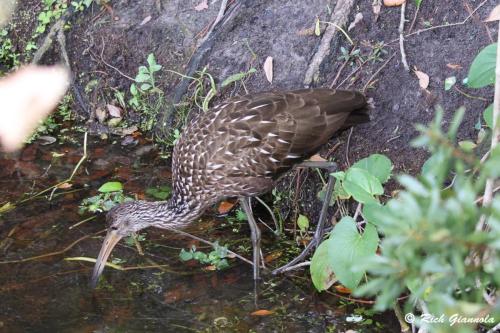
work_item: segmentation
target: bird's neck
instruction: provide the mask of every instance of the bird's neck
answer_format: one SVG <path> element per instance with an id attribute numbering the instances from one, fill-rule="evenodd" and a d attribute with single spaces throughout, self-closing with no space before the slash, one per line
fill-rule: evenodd
<path id="1" fill-rule="evenodd" d="M 161 228 L 181 228 L 198 218 L 203 213 L 207 206 L 202 203 L 188 200 L 178 196 L 174 195 L 170 200 L 149 203 L 155 206 L 154 208 L 156 212 L 154 216 L 154 221 L 150 221 L 152 225 Z"/>

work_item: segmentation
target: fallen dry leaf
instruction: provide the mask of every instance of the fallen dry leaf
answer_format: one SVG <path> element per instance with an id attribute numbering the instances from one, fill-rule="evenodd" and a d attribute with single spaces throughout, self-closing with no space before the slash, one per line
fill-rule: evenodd
<path id="1" fill-rule="evenodd" d="M 448 63 L 446 66 L 451 69 L 456 70 L 464 68 L 462 66 L 458 64 L 454 64 Z"/>
<path id="2" fill-rule="evenodd" d="M 24 141 L 39 124 L 39 122 L 49 114 L 55 107 L 66 91 L 69 84 L 69 73 L 67 69 L 62 66 L 31 66 L 24 67 L 0 80 L 0 141 L 6 151 L 12 151 L 19 148 Z"/>
<path id="3" fill-rule="evenodd" d="M 148 16 L 143 19 L 143 20 L 139 25 L 141 26 L 149 22 L 152 18 L 151 14 L 150 16 L 149 14 Z"/>
<path id="4" fill-rule="evenodd" d="M 107 112 L 101 107 L 97 107 L 95 111 L 95 114 L 97 119 L 99 123 L 104 123 L 107 117 Z"/>
<path id="5" fill-rule="evenodd" d="M 221 214 L 226 214 L 234 207 L 235 203 L 232 203 L 227 201 L 223 201 L 219 204 L 218 209 L 218 213 Z"/>
<path id="6" fill-rule="evenodd" d="M 210 265 L 205 267 L 204 266 L 203 270 L 208 271 L 215 271 L 217 269 L 215 265 Z"/>
<path id="7" fill-rule="evenodd" d="M 264 263 L 269 263 L 273 261 L 282 256 L 282 251 L 276 251 L 266 256 L 264 260 L 266 262 Z"/>
<path id="8" fill-rule="evenodd" d="M 337 285 L 333 287 L 340 293 L 346 294 L 350 294 L 352 293 L 351 289 L 348 288 L 342 285 Z"/>
<path id="9" fill-rule="evenodd" d="M 121 118 L 122 116 L 122 109 L 116 106 L 111 104 L 107 104 L 106 107 L 110 115 L 111 116 L 117 118 Z"/>
<path id="10" fill-rule="evenodd" d="M 353 29 L 359 22 L 363 20 L 363 14 L 360 12 L 356 14 L 353 22 L 349 25 L 348 30 L 349 31 Z"/>
<path id="11" fill-rule="evenodd" d="M 322 157 L 318 154 L 316 154 L 312 156 L 308 159 L 311 161 L 315 161 L 320 162 L 328 161 Z"/>
<path id="12" fill-rule="evenodd" d="M 206 0 L 202 0 L 198 5 L 193 8 L 197 11 L 201 11 L 207 9 L 208 9 L 208 1 Z"/>
<path id="13" fill-rule="evenodd" d="M 259 310 L 257 310 L 251 313 L 252 316 L 266 316 L 270 315 L 274 313 L 274 311 L 267 310 L 263 309 Z"/>
<path id="14" fill-rule="evenodd" d="M 63 183 L 57 186 L 57 188 L 62 189 L 67 189 L 72 187 L 72 184 L 67 182 L 66 182 L 64 183 Z"/>
<path id="15" fill-rule="evenodd" d="M 419 80 L 419 84 L 422 89 L 427 89 L 427 88 L 429 84 L 429 76 L 425 73 L 421 71 L 415 70 L 415 74 L 418 78 Z"/>
<path id="16" fill-rule="evenodd" d="M 273 77 L 273 58 L 269 56 L 268 56 L 265 61 L 263 67 L 267 80 L 271 83 L 272 83 Z"/>
<path id="17" fill-rule="evenodd" d="M 388 7 L 395 6 L 399 6 L 406 2 L 406 0 L 384 0 L 384 5 Z"/>
<path id="18" fill-rule="evenodd" d="M 497 5 L 491 12 L 487 19 L 483 22 L 491 22 L 500 20 L 500 5 Z"/>

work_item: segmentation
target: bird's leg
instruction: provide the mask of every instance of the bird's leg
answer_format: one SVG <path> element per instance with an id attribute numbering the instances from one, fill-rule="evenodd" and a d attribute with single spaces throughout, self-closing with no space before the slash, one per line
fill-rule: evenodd
<path id="1" fill-rule="evenodd" d="M 259 227 L 258 227 L 253 215 L 250 204 L 250 198 L 246 197 L 241 197 L 240 200 L 242 206 L 246 214 L 249 225 L 251 232 L 251 237 L 253 249 L 253 263 L 254 267 L 253 274 L 254 280 L 258 280 L 260 277 L 260 247 L 261 233 Z"/>
<path id="2" fill-rule="evenodd" d="M 292 266 L 304 260 L 311 250 L 319 245 L 322 239 L 323 235 L 325 220 L 326 222 L 327 213 L 333 190 L 335 181 L 335 178 L 329 174 L 327 186 L 325 196 L 320 214 L 319 220 L 316 228 L 315 233 L 313 238 L 299 255 L 287 264 L 277 269 L 272 272 L 274 274 L 278 274 L 284 272 L 287 268 Z M 324 161 L 326 162 L 318 161 L 306 161 L 296 166 L 299 167 L 305 167 L 322 168 L 326 169 L 330 172 L 335 171 L 336 167 L 337 167 L 336 163 L 332 162 Z"/>

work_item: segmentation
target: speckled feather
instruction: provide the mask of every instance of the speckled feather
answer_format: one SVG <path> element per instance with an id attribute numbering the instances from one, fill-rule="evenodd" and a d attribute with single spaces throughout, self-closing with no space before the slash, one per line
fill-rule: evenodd
<path id="1" fill-rule="evenodd" d="M 184 130 L 174 149 L 173 158 L 173 173 L 174 197 L 176 202 L 191 205 L 193 209 L 208 206 L 224 197 L 241 196 L 254 196 L 272 189 L 275 179 L 284 172 L 314 153 L 338 130 L 370 120 L 366 111 L 366 98 L 358 92 L 323 89 L 308 89 L 285 92 L 267 92 L 235 97 L 195 117 Z"/>

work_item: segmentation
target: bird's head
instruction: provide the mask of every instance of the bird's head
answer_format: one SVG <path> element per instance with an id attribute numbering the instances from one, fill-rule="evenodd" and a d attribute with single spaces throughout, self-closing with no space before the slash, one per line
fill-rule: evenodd
<path id="1" fill-rule="evenodd" d="M 140 201 L 134 201 L 121 204 L 112 208 L 106 215 L 106 219 L 108 227 L 108 231 L 100 251 L 93 271 L 91 283 L 92 287 L 96 286 L 99 278 L 105 267 L 107 260 L 116 244 L 124 237 L 128 236 L 138 231 L 148 227 L 154 225 L 154 215 L 151 214 L 156 210 L 152 207 L 155 203 Z"/>

